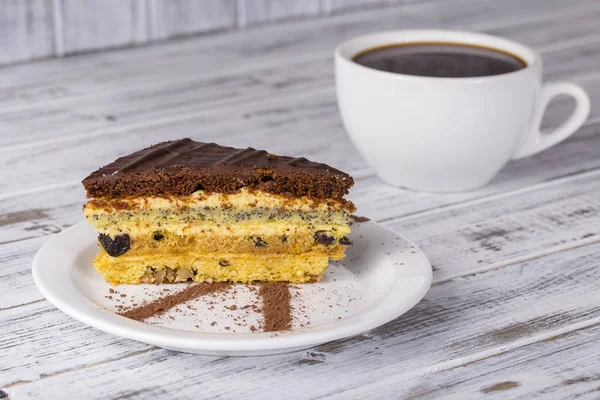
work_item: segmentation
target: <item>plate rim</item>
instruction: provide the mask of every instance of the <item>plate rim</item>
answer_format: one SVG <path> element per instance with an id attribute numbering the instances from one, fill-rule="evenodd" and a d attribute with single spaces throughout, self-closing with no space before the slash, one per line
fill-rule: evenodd
<path id="1" fill-rule="evenodd" d="M 389 232 L 413 247 L 414 256 L 421 258 L 419 267 L 423 273 L 417 277 L 426 279 L 414 294 L 408 297 L 402 297 L 402 301 L 396 307 L 390 306 L 395 287 L 403 277 L 399 274 L 387 293 L 366 309 L 348 317 L 305 330 L 250 333 L 223 333 L 186 331 L 151 325 L 120 316 L 93 303 L 79 290 L 70 276 L 63 284 L 70 290 L 57 293 L 52 289 L 52 284 L 46 284 L 43 275 L 43 266 L 46 253 L 54 251 L 55 244 L 60 244 L 65 236 L 75 231 L 90 227 L 84 220 L 64 230 L 47 241 L 37 252 L 32 263 L 32 274 L 36 287 L 48 301 L 65 314 L 89 326 L 110 334 L 164 348 L 176 348 L 180 351 L 213 352 L 250 352 L 261 353 L 283 352 L 287 349 L 311 347 L 363 333 L 396 319 L 414 307 L 425 295 L 431 287 L 433 275 L 431 264 L 421 249 L 395 232 L 373 221 L 361 222 L 361 226 L 366 225 Z M 74 293 L 77 301 L 73 305 L 67 298 Z"/>

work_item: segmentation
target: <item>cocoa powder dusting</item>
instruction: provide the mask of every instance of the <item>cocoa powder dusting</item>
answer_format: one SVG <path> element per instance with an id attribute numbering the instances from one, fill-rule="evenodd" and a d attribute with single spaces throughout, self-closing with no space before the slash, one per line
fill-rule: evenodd
<path id="1" fill-rule="evenodd" d="M 260 285 L 259 294 L 263 300 L 264 330 L 266 332 L 285 330 L 290 330 L 292 318 L 291 316 L 291 308 L 290 303 L 291 297 L 287 283 L 277 282 L 272 283 L 265 283 Z"/>
<path id="2" fill-rule="evenodd" d="M 187 288 L 176 293 L 159 298 L 147 304 L 132 309 L 118 314 L 134 320 L 141 321 L 153 316 L 162 314 L 171 308 L 188 301 L 208 294 L 224 291 L 232 285 L 225 283 L 202 283 L 187 287 Z"/>
<path id="3" fill-rule="evenodd" d="M 365 222 L 370 221 L 370 219 L 366 217 L 362 216 L 352 215 L 350 215 L 350 217 L 353 221 L 358 222 Z"/>

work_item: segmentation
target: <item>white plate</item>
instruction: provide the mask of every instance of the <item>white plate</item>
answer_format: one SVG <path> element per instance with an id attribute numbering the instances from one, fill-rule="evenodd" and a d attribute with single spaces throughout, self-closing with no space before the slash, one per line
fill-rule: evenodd
<path id="1" fill-rule="evenodd" d="M 115 303 L 121 301 L 128 306 L 133 301 L 141 303 L 157 298 L 159 290 L 178 291 L 183 285 L 121 285 L 114 288 L 128 297 L 122 298 L 116 293 L 111 300 L 107 299 L 110 286 L 94 271 L 91 261 L 98 249 L 96 234 L 88 224 L 82 222 L 62 232 L 46 243 L 38 252 L 33 263 L 33 277 L 38 288 L 47 299 L 63 312 L 84 323 L 109 333 L 171 350 L 210 355 L 266 355 L 300 350 L 364 332 L 397 318 L 417 304 L 423 297 L 431 285 L 432 271 L 430 263 L 420 250 L 393 232 L 373 222 L 356 223 L 352 226 L 354 246 L 349 247 L 345 260 L 332 263 L 322 282 L 295 286 L 291 302 L 294 318 L 293 330 L 286 332 L 250 332 L 250 325 L 260 326 L 262 314 L 241 309 L 243 305 L 256 301 L 257 294 L 244 285 L 236 285 L 236 294 L 229 290 L 210 302 L 197 299 L 158 318 L 153 317 L 144 323 L 117 315 Z M 238 309 L 231 312 L 228 308 L 234 303 Z"/>

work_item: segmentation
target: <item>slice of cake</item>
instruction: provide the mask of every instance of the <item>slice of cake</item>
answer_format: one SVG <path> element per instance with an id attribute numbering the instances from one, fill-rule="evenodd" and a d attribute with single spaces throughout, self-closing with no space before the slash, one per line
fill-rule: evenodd
<path id="1" fill-rule="evenodd" d="M 96 171 L 82 181 L 90 201 L 84 207 L 85 217 L 98 233 L 100 252 L 92 263 L 110 284 L 169 283 L 191 280 L 198 282 L 228 282 L 247 283 L 259 281 L 315 282 L 322 278 L 330 259 L 337 260 L 343 258 L 345 248 L 351 244 L 349 218 L 354 209 L 353 203 L 343 198 L 353 184 L 352 177 L 327 165 L 309 161 L 304 158 L 277 156 L 254 148 L 238 149 L 184 139 L 158 144 L 123 157 Z"/>

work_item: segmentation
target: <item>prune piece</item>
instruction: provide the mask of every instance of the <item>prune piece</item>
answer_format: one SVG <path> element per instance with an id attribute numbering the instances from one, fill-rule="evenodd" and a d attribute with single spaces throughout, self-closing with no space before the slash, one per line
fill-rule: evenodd
<path id="1" fill-rule="evenodd" d="M 335 238 L 327 232 L 325 231 L 317 231 L 314 235 L 315 240 L 318 244 L 329 245 L 333 244 L 335 242 Z"/>
<path id="2" fill-rule="evenodd" d="M 254 240 L 255 247 L 262 248 L 266 248 L 269 246 L 267 242 L 265 241 L 260 237 L 252 237 L 253 242 Z"/>
<path id="3" fill-rule="evenodd" d="M 105 234 L 100 234 L 98 238 L 99 241 L 105 250 L 110 256 L 115 257 L 119 256 L 123 254 L 129 250 L 131 246 L 130 238 L 128 234 L 124 234 L 118 235 L 113 239 L 109 236 Z"/>
<path id="4" fill-rule="evenodd" d="M 345 236 L 338 240 L 339 244 L 347 246 L 353 245 L 353 243 L 351 239 Z"/>
<path id="5" fill-rule="evenodd" d="M 159 231 L 155 231 L 154 233 L 153 231 L 152 239 L 156 241 L 162 241 L 160 240 L 164 239 L 164 235 Z"/>

